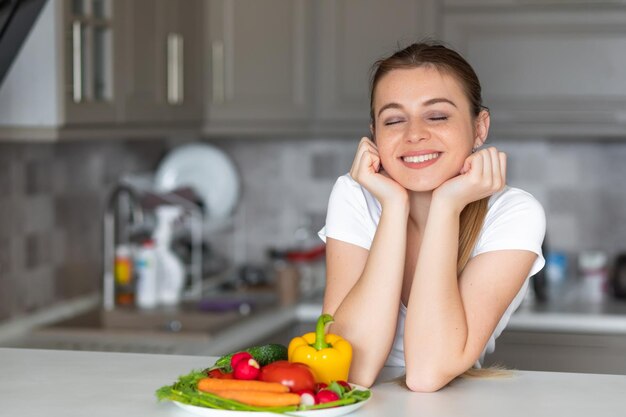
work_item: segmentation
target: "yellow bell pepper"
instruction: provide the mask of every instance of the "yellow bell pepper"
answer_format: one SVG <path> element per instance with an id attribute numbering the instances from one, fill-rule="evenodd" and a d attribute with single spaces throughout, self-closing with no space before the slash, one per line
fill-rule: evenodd
<path id="1" fill-rule="evenodd" d="M 347 381 L 352 357 L 352 347 L 348 341 L 335 334 L 326 334 L 327 327 L 334 321 L 332 316 L 328 314 L 322 314 L 318 319 L 315 332 L 307 333 L 300 337 L 296 337 L 292 339 L 288 347 L 288 360 L 291 362 L 299 362 L 308 365 L 311 369 L 314 375 L 316 382 L 323 382 L 327 384 L 331 382 L 340 380 Z"/>

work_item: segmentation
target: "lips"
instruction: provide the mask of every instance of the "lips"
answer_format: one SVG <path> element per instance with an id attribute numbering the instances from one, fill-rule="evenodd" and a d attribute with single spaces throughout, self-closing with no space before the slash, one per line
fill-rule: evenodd
<path id="1" fill-rule="evenodd" d="M 438 152 L 434 152 L 430 153 L 415 155 L 409 155 L 401 157 L 404 162 L 411 163 L 421 163 L 435 159 L 439 157 L 440 153 Z"/>
<path id="2" fill-rule="evenodd" d="M 420 169 L 425 168 L 436 163 L 439 159 L 443 152 L 432 150 L 423 150 L 421 151 L 413 151 L 404 153 L 399 159 L 405 167 L 412 169 Z"/>

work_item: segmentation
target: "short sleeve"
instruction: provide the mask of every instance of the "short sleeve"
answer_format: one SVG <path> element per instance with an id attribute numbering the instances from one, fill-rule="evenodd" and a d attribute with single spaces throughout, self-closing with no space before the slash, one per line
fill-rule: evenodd
<path id="1" fill-rule="evenodd" d="M 366 198 L 362 187 L 347 174 L 338 178 L 330 194 L 325 226 L 318 233 L 319 237 L 325 242 L 327 237 L 339 240 L 359 246 L 369 250 L 376 227 L 376 223 L 372 219 L 369 213 Z"/>
<path id="2" fill-rule="evenodd" d="M 481 234 L 474 249 L 473 256 L 487 252 L 499 250 L 526 250 L 536 253 L 538 256 L 531 269 L 529 276 L 536 274 L 544 266 L 545 262 L 542 252 L 542 245 L 545 234 L 546 224 L 545 214 L 542 206 L 532 195 L 522 190 L 514 188 L 507 188 L 492 200 L 485 220 Z"/>

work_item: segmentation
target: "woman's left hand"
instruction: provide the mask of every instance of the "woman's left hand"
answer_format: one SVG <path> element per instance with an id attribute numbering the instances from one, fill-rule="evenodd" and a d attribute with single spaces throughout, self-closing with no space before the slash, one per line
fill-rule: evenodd
<path id="1" fill-rule="evenodd" d="M 506 183 L 506 154 L 497 150 L 495 147 L 489 147 L 472 154 L 466 159 L 459 175 L 448 180 L 441 185 L 434 191 L 433 198 L 439 200 L 445 200 L 446 204 L 450 204 L 460 212 L 465 206 L 472 202 L 489 196 L 503 189 Z"/>

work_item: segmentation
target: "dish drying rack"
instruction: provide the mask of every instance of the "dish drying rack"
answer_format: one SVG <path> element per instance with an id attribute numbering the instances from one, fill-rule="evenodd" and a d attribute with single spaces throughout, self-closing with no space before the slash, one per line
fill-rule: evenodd
<path id="1" fill-rule="evenodd" d="M 110 193 L 103 217 L 104 257 L 103 280 L 103 309 L 108 310 L 116 309 L 115 290 L 115 274 L 114 269 L 116 248 L 122 243 L 131 243 L 131 234 L 145 226 L 146 218 L 141 199 L 147 195 L 151 195 L 161 202 L 155 205 L 175 205 L 183 208 L 183 219 L 190 234 L 191 241 L 190 264 L 185 266 L 191 278 L 190 285 L 184 288 L 181 300 L 200 300 L 203 294 L 202 249 L 203 232 L 202 227 L 205 222 L 203 210 L 197 203 L 174 192 L 164 193 L 158 193 L 145 185 L 139 185 L 128 179 L 122 179 Z M 120 210 L 120 202 L 124 196 L 127 200 L 127 214 Z M 120 232 L 118 237 L 116 231 L 119 227 Z M 188 189 L 192 195 L 194 190 Z M 125 219 L 125 224 L 119 223 Z"/>

